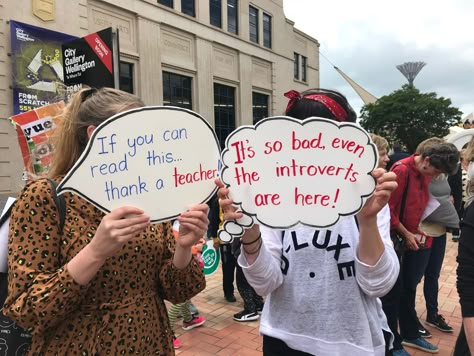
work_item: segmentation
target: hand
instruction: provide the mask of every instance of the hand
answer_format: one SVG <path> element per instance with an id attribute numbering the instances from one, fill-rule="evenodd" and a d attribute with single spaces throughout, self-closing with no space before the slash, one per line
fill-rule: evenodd
<path id="1" fill-rule="evenodd" d="M 224 221 L 231 220 L 236 220 L 243 217 L 243 213 L 236 210 L 238 209 L 233 205 L 233 200 L 227 197 L 229 193 L 229 189 L 225 187 L 222 181 L 216 178 L 215 184 L 219 187 L 218 194 L 219 200 L 219 204 L 223 212 L 223 217 Z M 245 230 L 242 236 L 242 242 L 247 243 L 256 240 L 256 239 L 260 233 L 259 226 L 258 224 L 254 224 L 253 226 Z"/>
<path id="2" fill-rule="evenodd" d="M 236 220 L 242 217 L 244 215 L 236 210 L 238 209 L 233 205 L 233 200 L 228 198 L 229 189 L 225 187 L 223 183 L 219 178 L 214 181 L 219 188 L 217 193 L 219 200 L 219 205 L 223 212 L 223 221 L 232 220 Z"/>
<path id="3" fill-rule="evenodd" d="M 381 209 L 387 204 L 392 192 L 397 188 L 396 174 L 392 172 L 387 172 L 382 168 L 378 168 L 373 170 L 371 174 L 375 178 L 377 183 L 376 185 L 374 194 L 368 199 L 361 210 L 357 215 L 359 219 L 370 218 L 374 218 Z"/>
<path id="4" fill-rule="evenodd" d="M 94 255 L 97 260 L 103 260 L 116 254 L 123 246 L 127 242 L 148 227 L 150 223 L 150 219 L 148 215 L 144 214 L 143 210 L 133 207 L 125 206 L 113 210 L 104 216 L 89 246 Z"/>
<path id="5" fill-rule="evenodd" d="M 416 238 L 415 234 L 409 233 L 405 235 L 405 244 L 406 248 L 410 250 L 415 251 L 419 250 L 420 246 L 420 244 Z"/>
<path id="6" fill-rule="evenodd" d="M 182 213 L 178 218 L 179 224 L 179 234 L 177 243 L 184 248 L 189 248 L 194 245 L 198 243 L 205 233 L 207 233 L 209 223 L 208 216 L 208 204 L 200 204 L 192 207 L 187 211 Z"/>

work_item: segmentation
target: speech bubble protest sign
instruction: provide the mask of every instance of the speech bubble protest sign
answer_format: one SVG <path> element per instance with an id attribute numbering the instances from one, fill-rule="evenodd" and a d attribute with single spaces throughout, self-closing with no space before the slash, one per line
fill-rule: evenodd
<path id="1" fill-rule="evenodd" d="M 320 228 L 332 226 L 343 216 L 355 214 L 362 208 L 363 204 L 375 189 L 375 179 L 369 174 L 376 166 L 378 155 L 376 147 L 362 128 L 352 123 L 340 123 L 322 118 L 310 118 L 302 121 L 287 117 L 273 117 L 262 120 L 254 126 L 242 126 L 229 135 L 226 141 L 226 147 L 222 154 L 223 168 L 220 179 L 230 187 L 230 196 L 244 213 L 253 217 L 266 226 L 277 228 L 288 228 L 299 223 Z M 239 235 L 243 230 L 232 223 L 227 230 L 229 235 Z"/>
<path id="2" fill-rule="evenodd" d="M 174 107 L 143 107 L 114 115 L 95 129 L 83 154 L 58 186 L 58 194 L 67 191 L 75 192 L 105 212 L 109 212 L 118 207 L 128 205 L 143 209 L 150 217 L 152 222 L 165 221 L 176 217 L 192 205 L 206 202 L 217 190 L 214 181 L 219 174 L 220 156 L 220 146 L 214 131 L 207 121 L 198 114 L 188 110 Z"/>

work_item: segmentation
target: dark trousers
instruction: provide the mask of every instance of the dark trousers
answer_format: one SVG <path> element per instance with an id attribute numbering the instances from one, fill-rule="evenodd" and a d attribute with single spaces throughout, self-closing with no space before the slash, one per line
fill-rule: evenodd
<path id="1" fill-rule="evenodd" d="M 263 335 L 263 355 L 266 356 L 311 356 L 311 354 L 296 350 L 289 347 L 286 343 L 279 339 L 274 338 L 269 336 Z"/>
<path id="2" fill-rule="evenodd" d="M 311 356 L 311 354 L 300 351 L 295 350 L 289 347 L 286 343 L 279 339 L 274 338 L 269 336 L 263 335 L 263 355 L 266 356 Z M 384 332 L 384 337 L 386 341 L 386 345 L 390 344 L 389 343 L 390 337 L 390 333 Z M 386 351 L 385 356 L 392 356 L 393 352 L 386 347 Z"/>
<path id="3" fill-rule="evenodd" d="M 427 313 L 428 318 L 438 315 L 438 290 L 439 286 L 438 282 L 445 254 L 446 246 L 446 234 L 434 238 L 429 253 L 429 260 L 424 275 L 424 295 L 426 303 Z"/>
<path id="4" fill-rule="evenodd" d="M 382 302 L 382 307 L 387 319 L 388 325 L 394 336 L 393 350 L 398 350 L 402 349 L 402 339 L 398 331 L 398 324 L 399 310 L 400 298 L 402 287 L 402 277 L 400 272 L 397 279 L 395 284 L 392 288 L 384 297 L 380 298 Z"/>
<path id="5" fill-rule="evenodd" d="M 236 264 L 236 259 L 233 254 L 231 250 L 231 244 L 220 244 L 220 249 L 222 266 L 223 278 L 223 290 L 225 296 L 230 296 L 234 295 L 234 283 Z"/>
<path id="6" fill-rule="evenodd" d="M 393 356 L 393 349 L 389 349 L 390 345 L 390 341 L 391 335 L 390 333 L 385 331 L 386 330 L 382 330 L 384 335 L 385 345 L 385 356 Z"/>
<path id="7" fill-rule="evenodd" d="M 471 356 L 471 352 L 470 352 L 465 333 L 463 325 L 461 327 L 460 333 L 458 336 L 455 346 L 453 356 Z"/>
<path id="8" fill-rule="evenodd" d="M 252 286 L 248 282 L 245 276 L 241 267 L 238 264 L 236 267 L 236 280 L 238 291 L 244 302 L 244 309 L 251 312 L 257 312 L 258 308 L 263 306 L 264 302 L 262 297 L 258 295 Z"/>
<path id="9" fill-rule="evenodd" d="M 428 249 L 421 249 L 417 251 L 405 251 L 403 258 L 403 263 L 401 264 L 402 284 L 399 311 L 399 318 L 400 334 L 403 339 L 413 340 L 420 337 L 418 323 L 418 318 L 415 307 L 416 293 L 417 286 L 420 282 L 426 270 L 431 252 L 429 247 Z"/>

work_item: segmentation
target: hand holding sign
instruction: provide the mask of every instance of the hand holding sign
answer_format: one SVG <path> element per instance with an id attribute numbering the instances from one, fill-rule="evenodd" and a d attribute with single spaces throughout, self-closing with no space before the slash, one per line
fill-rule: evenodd
<path id="1" fill-rule="evenodd" d="M 118 207 L 127 205 L 141 208 L 150 218 L 151 222 L 165 221 L 176 217 L 191 206 L 205 202 L 213 195 L 216 190 L 214 179 L 218 176 L 220 147 L 214 131 L 202 117 L 192 111 L 171 107 L 143 107 L 115 115 L 97 127 L 82 155 L 58 187 L 58 194 L 65 191 L 74 191 L 106 213 Z"/>
<path id="2" fill-rule="evenodd" d="M 327 227 L 336 224 L 340 217 L 356 214 L 362 207 L 367 198 L 374 192 L 375 180 L 370 174 L 375 167 L 378 159 L 376 148 L 365 131 L 356 124 L 348 123 L 341 123 L 321 118 L 311 118 L 301 121 L 287 117 L 275 117 L 260 121 L 257 125 L 242 127 L 236 130 L 227 138 L 226 147 L 222 155 L 223 167 L 221 180 L 230 187 L 229 196 L 245 215 L 256 218 L 262 224 L 276 228 L 285 228 L 301 223 L 316 227 Z M 218 237 L 228 240 L 231 235 L 241 235 L 243 231 L 238 222 L 223 226 L 228 234 L 221 233 Z"/>

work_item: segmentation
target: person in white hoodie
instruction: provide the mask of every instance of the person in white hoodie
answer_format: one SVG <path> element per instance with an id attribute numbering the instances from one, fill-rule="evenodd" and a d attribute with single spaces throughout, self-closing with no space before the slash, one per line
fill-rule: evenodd
<path id="1" fill-rule="evenodd" d="M 386 206 L 391 193 L 397 186 L 395 174 L 378 167 L 372 173 L 377 182 L 374 195 L 368 199 L 356 217 L 341 217 L 337 224 L 327 229 L 317 229 L 301 224 L 285 230 L 277 230 L 255 224 L 242 235 L 242 252 L 238 260 L 248 281 L 260 295 L 267 296 L 260 323 L 260 331 L 263 336 L 263 355 L 268 356 L 330 355 L 335 356 L 384 356 L 386 352 L 384 333 L 390 333 L 378 298 L 388 292 L 395 283 L 399 270 L 399 264 L 389 236 L 390 218 L 386 213 L 384 219 L 376 215 Z M 292 91 L 285 94 L 290 100 L 286 111 L 287 115 L 301 120 L 313 116 L 324 117 L 342 122 L 355 122 L 356 115 L 343 95 L 334 91 L 319 89 L 299 93 Z M 228 198 L 229 190 L 218 180 L 218 193 L 225 220 L 241 219 L 242 213 L 236 211 L 232 200 Z"/>

